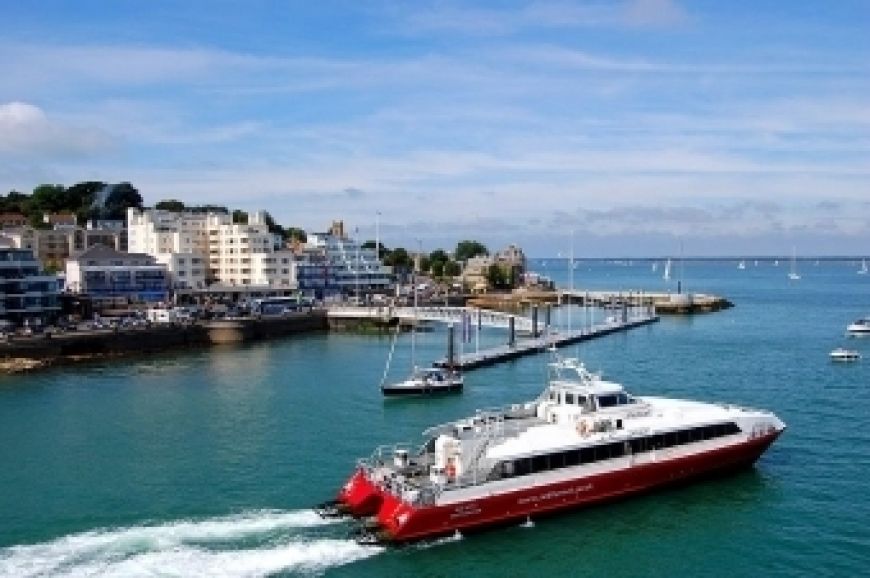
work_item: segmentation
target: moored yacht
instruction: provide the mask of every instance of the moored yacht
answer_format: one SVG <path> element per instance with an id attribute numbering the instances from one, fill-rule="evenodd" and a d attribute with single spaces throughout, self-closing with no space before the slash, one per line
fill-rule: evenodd
<path id="1" fill-rule="evenodd" d="M 379 447 L 368 459 L 362 459 L 332 505 L 333 510 L 367 518 L 363 541 L 406 542 L 525 520 L 531 516 L 597 503 L 708 475 L 719 474 L 752 465 L 786 427 L 770 412 L 721 404 L 631 395 L 620 385 L 591 372 L 575 359 L 558 359 L 550 365 L 553 376 L 538 399 L 493 410 L 478 411 L 475 415 L 425 430 L 425 444 L 413 453 L 409 444 Z"/>
<path id="2" fill-rule="evenodd" d="M 839 347 L 831 351 L 829 355 L 832 361 L 855 361 L 860 360 L 861 356 L 859 352 L 854 350 L 850 350 L 840 347 Z"/>
<path id="3" fill-rule="evenodd" d="M 847 326 L 846 332 L 851 335 L 870 335 L 870 317 L 864 317 L 866 318 L 859 319 L 852 323 Z"/>
<path id="4" fill-rule="evenodd" d="M 464 383 L 463 376 L 458 372 L 447 368 L 429 367 L 415 370 L 409 378 L 401 382 L 381 385 L 382 394 L 389 396 L 408 395 L 421 395 L 454 392 L 462 391 Z"/>

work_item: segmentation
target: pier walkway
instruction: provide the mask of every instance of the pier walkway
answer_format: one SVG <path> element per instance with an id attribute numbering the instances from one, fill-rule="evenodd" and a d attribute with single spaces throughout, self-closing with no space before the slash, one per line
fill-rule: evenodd
<path id="1" fill-rule="evenodd" d="M 635 314 L 625 316 L 622 320 L 611 320 L 596 324 L 589 328 L 547 334 L 539 337 L 518 340 L 512 345 L 508 344 L 474 352 L 467 352 L 456 357 L 453 362 L 454 367 L 466 371 L 529 355 L 535 354 L 553 347 L 561 347 L 650 324 L 658 321 L 659 317 L 653 312 L 639 312 Z M 448 358 L 443 358 L 435 362 L 435 365 L 443 367 L 448 365 Z"/>
<path id="2" fill-rule="evenodd" d="M 513 320 L 516 331 L 529 332 L 533 331 L 533 320 L 527 317 L 496 311 L 467 307 L 435 306 L 405 307 L 394 307 L 390 306 L 376 307 L 348 306 L 330 306 L 326 315 L 332 319 L 367 319 L 387 323 L 394 320 L 437 322 L 460 325 L 463 320 L 463 316 L 467 316 L 470 323 L 490 327 L 509 329 Z"/>

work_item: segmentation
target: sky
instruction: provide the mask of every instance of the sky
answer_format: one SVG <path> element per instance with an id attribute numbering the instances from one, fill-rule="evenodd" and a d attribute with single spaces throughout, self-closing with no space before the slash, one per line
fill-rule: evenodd
<path id="1" fill-rule="evenodd" d="M 633 256 L 698 255 L 870 255 L 870 2 L 859 0 L 788 2 L 779 0 L 437 1 L 130 1 L 0 0 L 0 193 L 31 190 L 40 183 L 72 184 L 87 180 L 134 183 L 149 205 L 168 198 L 270 212 L 281 224 L 322 232 L 334 218 L 365 239 L 379 235 L 388 247 L 452 248 L 459 239 L 478 239 L 493 249 L 516 242 L 531 256 Z"/>

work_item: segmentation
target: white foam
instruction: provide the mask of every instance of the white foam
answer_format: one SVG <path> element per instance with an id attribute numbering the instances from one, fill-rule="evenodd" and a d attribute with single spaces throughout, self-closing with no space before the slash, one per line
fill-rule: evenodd
<path id="1" fill-rule="evenodd" d="M 32 577 L 40 576 L 258 576 L 290 570 L 316 571 L 372 555 L 381 549 L 361 546 L 350 540 L 313 538 L 297 535 L 287 536 L 288 531 L 335 523 L 337 520 L 323 520 L 313 511 L 258 511 L 231 516 L 200 520 L 184 520 L 156 525 L 94 531 L 66 536 L 46 543 L 11 547 L 0 550 L 0 576 Z M 250 542 L 258 540 L 267 544 L 252 548 Z"/>
<path id="2" fill-rule="evenodd" d="M 420 549 L 425 549 L 455 542 L 457 542 L 463 539 L 462 533 L 457 529 L 452 535 L 446 536 L 429 541 L 425 541 L 417 543 L 416 547 Z"/>

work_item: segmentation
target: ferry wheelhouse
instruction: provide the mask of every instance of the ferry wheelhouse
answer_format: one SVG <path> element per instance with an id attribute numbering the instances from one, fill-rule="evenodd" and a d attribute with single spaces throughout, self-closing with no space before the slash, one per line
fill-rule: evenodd
<path id="1" fill-rule="evenodd" d="M 364 541 L 405 542 L 524 520 L 531 516 L 611 500 L 674 483 L 751 466 L 786 427 L 773 413 L 729 405 L 630 395 L 621 385 L 605 380 L 574 359 L 558 359 L 550 365 L 554 375 L 538 399 L 495 410 L 480 411 L 470 417 L 431 428 L 424 433 L 427 441 L 414 453 L 408 444 L 378 447 L 372 456 L 361 461 L 328 510 L 365 518 Z"/>

